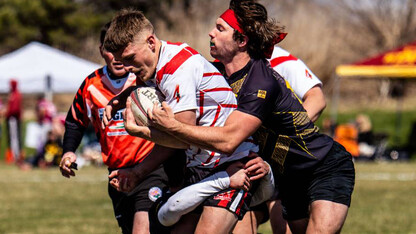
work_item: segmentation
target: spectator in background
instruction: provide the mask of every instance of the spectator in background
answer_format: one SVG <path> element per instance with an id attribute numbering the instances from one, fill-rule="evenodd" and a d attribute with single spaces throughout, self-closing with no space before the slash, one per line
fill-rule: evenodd
<path id="1" fill-rule="evenodd" d="M 358 136 L 357 139 L 358 143 L 359 155 L 361 157 L 371 158 L 373 157 L 376 150 L 374 135 L 372 129 L 372 124 L 370 119 L 368 115 L 362 114 L 358 114 L 355 120 L 355 121 L 358 132 Z"/>
<path id="2" fill-rule="evenodd" d="M 21 148 L 22 145 L 21 140 L 21 134 L 20 130 L 22 109 L 21 106 L 21 102 L 22 98 L 20 93 L 18 89 L 18 82 L 14 79 L 10 79 L 10 92 L 8 98 L 7 108 L 6 113 L 6 119 L 8 134 L 8 148 L 6 154 L 6 161 L 10 163 L 13 162 L 17 162 L 17 160 L 23 158 Z"/>
<path id="3" fill-rule="evenodd" d="M 30 121 L 26 126 L 25 147 L 36 149 L 35 154 L 28 158 L 23 162 L 18 164 L 21 170 L 28 170 L 33 167 L 46 168 L 59 165 L 62 153 L 62 140 L 64 132 L 63 121 L 65 120 L 57 114 L 55 105 L 49 100 L 45 99 L 44 95 L 38 95 L 37 101 L 35 109 L 36 115 L 36 121 Z"/>
<path id="4" fill-rule="evenodd" d="M 46 99 L 44 95 L 39 95 L 41 96 L 38 96 L 36 107 L 37 119 L 40 125 L 41 124 L 51 124 L 53 120 L 57 113 L 55 105 L 50 101 Z"/>

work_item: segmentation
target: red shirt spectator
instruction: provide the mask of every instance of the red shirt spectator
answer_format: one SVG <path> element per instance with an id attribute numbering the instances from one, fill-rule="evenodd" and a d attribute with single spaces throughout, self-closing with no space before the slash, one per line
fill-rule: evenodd
<path id="1" fill-rule="evenodd" d="M 11 81 L 10 79 L 10 88 L 11 88 L 8 100 L 8 104 L 7 108 L 6 117 L 9 118 L 12 116 L 20 120 L 21 116 L 21 95 L 17 87 L 18 82 L 16 80 L 12 79 Z"/>

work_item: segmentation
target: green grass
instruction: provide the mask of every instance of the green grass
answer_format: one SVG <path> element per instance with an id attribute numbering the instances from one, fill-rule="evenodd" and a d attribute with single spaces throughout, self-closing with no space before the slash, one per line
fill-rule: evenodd
<path id="1" fill-rule="evenodd" d="M 375 163 L 356 163 L 356 183 L 352 198 L 352 202 L 346 222 L 343 229 L 342 233 L 375 233 L 416 233 L 416 222 L 414 222 L 416 215 L 416 162 L 404 163 Z M 264 234 L 268 233 L 272 233 L 269 224 L 265 224 L 260 227 L 259 232 Z"/>
<path id="2" fill-rule="evenodd" d="M 36 169 L 31 171 L 21 171 L 14 166 L 6 165 L 1 165 L 0 169 L 2 176 L 0 180 L 0 186 L 2 190 L 0 193 L 0 233 L 96 233 L 120 233 L 113 215 L 113 211 L 110 199 L 107 194 L 107 169 L 91 167 L 81 169 L 75 178 L 67 179 L 61 176 L 59 170 L 56 168 L 45 170 Z"/>
<path id="3" fill-rule="evenodd" d="M 0 233 L 10 234 L 15 233 L 63 233 L 120 233 L 119 229 L 114 218 L 110 199 L 107 194 L 107 170 L 103 167 L 85 167 L 80 169 L 75 178 L 67 179 L 61 176 L 57 168 L 45 170 L 35 169 L 31 171 L 21 171 L 13 165 L 0 164 L 0 186 L 2 190 L 0 194 Z M 343 233 L 416 233 L 416 201 L 416 162 L 408 163 L 356 163 L 357 178 L 351 206 L 347 220 L 343 229 Z M 271 233 L 269 224 L 265 224 L 260 227 L 259 232 L 264 234 Z"/>

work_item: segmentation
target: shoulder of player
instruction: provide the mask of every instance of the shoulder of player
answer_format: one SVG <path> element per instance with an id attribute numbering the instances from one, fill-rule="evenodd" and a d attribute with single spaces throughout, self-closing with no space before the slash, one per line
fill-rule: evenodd
<path id="1" fill-rule="evenodd" d="M 102 67 L 94 71 L 86 77 L 86 80 L 90 80 L 95 78 L 99 78 L 104 75 L 104 67 Z"/>
<path id="2" fill-rule="evenodd" d="M 264 83 L 264 85 L 270 85 L 276 82 L 276 76 L 279 76 L 265 59 L 260 59 L 262 60 L 253 60 L 253 62 L 248 75 L 251 76 L 251 80 L 261 83 Z"/>

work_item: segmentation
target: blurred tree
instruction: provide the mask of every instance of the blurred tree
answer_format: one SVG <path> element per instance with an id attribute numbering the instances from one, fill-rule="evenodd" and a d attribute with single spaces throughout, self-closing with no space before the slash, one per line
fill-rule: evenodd
<path id="1" fill-rule="evenodd" d="M 363 56 L 373 55 L 377 53 L 403 45 L 416 39 L 416 0 L 343 0 L 339 1 L 331 1 L 332 13 L 332 18 L 337 21 L 342 21 L 343 30 L 338 30 L 338 38 L 344 38 L 345 44 L 358 55 Z"/>
<path id="2" fill-rule="evenodd" d="M 74 51 L 83 47 L 78 42 L 91 35 L 92 31 L 98 31 L 101 26 L 110 16 L 95 14 L 87 7 L 82 7 L 79 1 L 63 0 L 1 0 L 0 5 L 0 44 L 2 44 L 2 53 L 10 51 L 19 47 L 33 40 L 34 40 L 63 49 L 71 48 Z"/>

